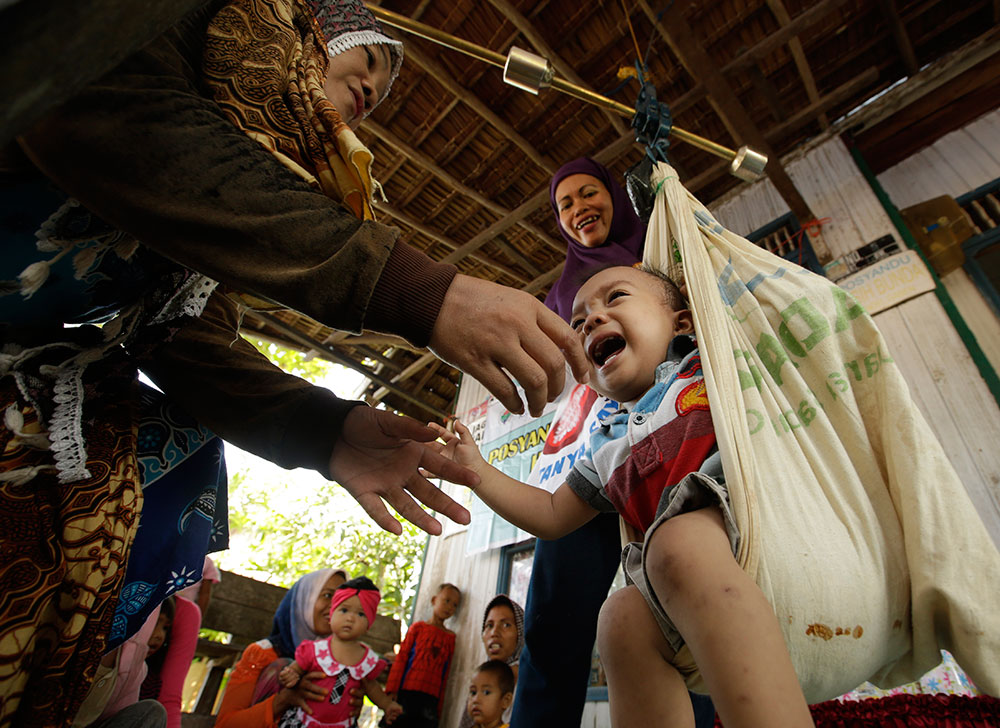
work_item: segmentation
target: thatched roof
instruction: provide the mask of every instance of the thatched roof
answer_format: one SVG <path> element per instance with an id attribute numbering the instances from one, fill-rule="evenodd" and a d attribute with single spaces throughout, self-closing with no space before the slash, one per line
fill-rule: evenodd
<path id="1" fill-rule="evenodd" d="M 675 125 L 732 148 L 747 144 L 770 155 L 767 173 L 801 221 L 814 216 L 782 169 L 779 159 L 872 97 L 906 79 L 914 90 L 907 98 L 835 128 L 852 136 L 876 172 L 998 104 L 1000 97 L 1000 2 L 996 0 L 735 0 L 477 0 L 383 0 L 385 8 L 503 55 L 514 45 L 549 58 L 558 76 L 632 107 L 639 85 L 627 76 L 640 53 L 646 60 L 660 100 L 670 103 Z M 406 240 L 435 259 L 456 263 L 461 272 L 543 295 L 558 274 L 565 250 L 548 206 L 547 187 L 551 173 L 563 162 L 581 155 L 593 156 L 621 172 L 641 157 L 625 118 L 548 89 L 535 96 L 503 83 L 500 69 L 410 34 L 389 30 L 406 42 L 406 58 L 392 94 L 361 127 L 360 135 L 376 156 L 375 172 L 389 200 L 377 206 L 381 221 L 400 227 Z M 247 319 L 248 328 L 362 369 L 374 378 L 366 396 L 422 419 L 452 410 L 459 374 L 427 353 L 381 335 L 344 336 L 288 311 L 267 322 Z M 740 183 L 726 173 L 727 162 L 691 146 L 674 141 L 670 157 L 688 188 L 707 204 Z M 127 29 L 137 38 L 202 0 L 152 1 L 145 25 Z M 47 23 L 36 5 L 18 0 L 13 7 Z M 56 75 L 70 84 L 79 63 Z M 929 63 L 937 81 L 923 83 Z M 123 0 L 97 0 L 117 8 Z M 56 10 L 65 0 L 46 0 Z M 0 30 L 0 46 L 10 47 Z"/>
<path id="2" fill-rule="evenodd" d="M 636 80 L 623 75 L 634 68 L 638 48 L 647 62 L 660 99 L 670 104 L 676 125 L 734 149 L 746 143 L 770 154 L 769 174 L 800 218 L 811 213 L 781 169 L 780 157 L 821 132 L 864 101 L 952 53 L 971 70 L 925 97 L 922 110 L 868 121 L 856 139 L 877 171 L 999 103 L 1000 62 L 990 56 L 998 49 L 1000 4 L 983 0 L 958 4 L 942 1 L 786 0 L 609 0 L 532 2 L 513 0 L 385 0 L 385 8 L 503 55 L 514 45 L 549 58 L 560 77 L 632 106 L 639 88 Z M 622 172 L 641 157 L 641 148 L 632 143 L 627 119 L 552 90 L 534 96 L 503 83 L 500 69 L 408 33 L 394 31 L 406 44 L 406 60 L 392 94 L 361 127 L 361 136 L 376 155 L 376 173 L 390 201 L 379 205 L 380 220 L 401 227 L 406 240 L 436 259 L 456 263 L 462 272 L 543 295 L 558 273 L 565 250 L 548 205 L 547 186 L 552 172 L 563 162 L 581 155 L 593 156 Z M 339 355 L 361 362 L 410 397 L 372 384 L 367 395 L 419 418 L 452 409 L 459 373 L 433 357 L 379 337 L 348 337 L 321 328 L 309 333 Z M 741 183 L 727 174 L 725 161 L 684 143 L 673 142 L 670 155 L 687 187 L 706 203 Z M 980 49 L 970 62 L 959 51 L 977 41 Z"/>

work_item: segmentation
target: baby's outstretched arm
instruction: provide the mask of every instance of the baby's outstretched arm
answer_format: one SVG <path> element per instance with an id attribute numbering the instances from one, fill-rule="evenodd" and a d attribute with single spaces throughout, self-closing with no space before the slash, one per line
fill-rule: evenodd
<path id="1" fill-rule="evenodd" d="M 525 484 L 510 477 L 485 462 L 468 428 L 456 420 L 455 434 L 434 423 L 429 423 L 445 444 L 441 453 L 480 475 L 481 481 L 473 490 L 492 510 L 511 523 L 543 539 L 554 539 L 574 531 L 596 515 L 597 511 L 581 499 L 564 483 L 553 493 Z"/>
<path id="2" fill-rule="evenodd" d="M 278 679 L 282 687 L 289 688 L 295 687 L 299 682 L 301 678 L 305 673 L 305 669 L 296 662 L 294 660 L 280 671 Z"/>
<path id="3" fill-rule="evenodd" d="M 384 721 L 387 725 L 391 723 L 402 714 L 403 710 L 402 706 L 392 698 L 387 695 L 382 688 L 375 680 L 369 679 L 364 679 L 361 684 L 365 694 L 375 705 L 384 711 Z"/>

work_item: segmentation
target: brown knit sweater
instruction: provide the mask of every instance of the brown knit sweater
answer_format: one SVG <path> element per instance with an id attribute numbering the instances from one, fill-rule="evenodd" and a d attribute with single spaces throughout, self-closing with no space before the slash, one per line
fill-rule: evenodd
<path id="1" fill-rule="evenodd" d="M 335 328 L 356 332 L 367 329 L 399 334 L 417 345 L 426 345 L 456 268 L 439 264 L 398 240 L 399 230 L 374 222 L 358 220 L 340 204 L 315 191 L 226 119 L 198 82 L 204 31 L 215 6 L 211 2 L 90 86 L 18 139 L 30 161 L 67 194 L 160 254 L 236 289 L 284 304 Z M 176 337 L 140 364 L 168 394 L 220 435 L 287 467 L 308 466 L 326 473 L 326 462 L 345 415 L 355 403 L 342 402 L 327 391 L 280 372 L 235 334 L 237 319 L 231 305 L 216 293 L 201 319 L 188 321 Z"/>

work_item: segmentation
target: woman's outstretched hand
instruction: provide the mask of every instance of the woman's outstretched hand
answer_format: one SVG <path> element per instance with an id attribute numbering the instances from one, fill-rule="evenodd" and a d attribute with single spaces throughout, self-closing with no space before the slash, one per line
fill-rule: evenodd
<path id="1" fill-rule="evenodd" d="M 358 502 L 375 522 L 384 529 L 398 535 L 403 528 L 385 507 L 386 502 L 401 516 L 431 535 L 441 534 L 441 524 L 421 508 L 418 502 L 458 523 L 467 524 L 471 518 L 468 511 L 432 484 L 425 476 L 439 477 L 457 484 L 472 487 L 478 485 L 479 477 L 476 473 L 439 453 L 440 447 L 431 444 L 438 436 L 438 432 L 410 418 L 365 406 L 356 406 L 347 414 L 341 436 L 334 446 L 329 465 L 331 478 L 342 485 Z"/>
<path id="2" fill-rule="evenodd" d="M 535 416 L 540 415 L 546 403 L 554 400 L 563 391 L 566 362 L 578 381 L 585 382 L 588 377 L 586 357 L 579 339 L 566 322 L 528 293 L 487 281 L 459 274 L 448 289 L 432 333 L 430 348 L 436 355 L 478 380 L 511 412 L 519 414 L 525 411 L 512 378 L 524 388 L 528 411 Z"/>

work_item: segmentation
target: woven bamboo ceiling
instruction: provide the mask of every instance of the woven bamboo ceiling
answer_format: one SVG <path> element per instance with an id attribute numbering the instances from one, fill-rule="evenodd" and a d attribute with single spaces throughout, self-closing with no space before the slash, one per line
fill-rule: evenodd
<path id="1" fill-rule="evenodd" d="M 384 0 L 382 7 L 504 55 L 515 45 L 550 59 L 557 76 L 633 106 L 639 85 L 627 75 L 641 52 L 661 99 L 670 105 L 676 125 L 734 149 L 746 143 L 771 155 L 768 173 L 798 216 L 811 215 L 780 166 L 781 157 L 872 96 L 973 42 L 997 49 L 999 2 L 928 0 L 710 0 L 705 2 L 640 0 Z M 627 119 L 550 89 L 535 96 L 503 83 L 500 69 L 406 32 L 394 31 L 406 44 L 406 59 L 392 94 L 361 127 L 361 137 L 372 149 L 388 201 L 378 205 L 381 221 L 401 227 L 405 239 L 435 259 L 456 263 L 461 272 L 542 295 L 558 274 L 565 250 L 548 206 L 547 184 L 554 169 L 580 154 L 593 156 L 620 173 L 641 157 L 641 149 L 631 142 Z M 452 411 L 459 373 L 430 355 L 378 336 L 349 337 L 289 316 L 286 320 L 335 356 L 362 362 L 377 376 L 366 395 L 419 418 Z M 919 147 L 998 103 L 997 62 L 977 71 L 961 95 L 938 96 L 935 105 L 950 112 L 909 144 Z M 670 157 L 689 189 L 707 203 L 740 183 L 726 173 L 726 161 L 675 140 Z M 904 120 L 866 132 L 878 159 L 905 153 L 892 144 L 910 124 Z"/>
<path id="2" fill-rule="evenodd" d="M 644 57 L 660 100 L 669 103 L 677 126 L 734 149 L 747 144 L 770 155 L 767 174 L 801 221 L 823 212 L 810 211 L 781 166 L 780 158 L 824 130 L 864 101 L 900 82 L 919 86 L 929 67 L 955 66 L 954 72 L 879 118 L 836 126 L 859 146 L 876 172 L 1000 103 L 1000 0 L 540 0 L 382 0 L 381 7 L 505 56 L 514 45 L 550 59 L 557 76 L 633 107 L 639 85 L 626 74 Z M 406 43 L 405 62 L 390 96 L 361 127 L 360 136 L 375 154 L 375 171 L 389 200 L 378 205 L 379 220 L 402 228 L 403 238 L 435 259 L 455 263 L 461 272 L 543 295 L 559 273 L 565 250 L 549 208 L 547 186 L 552 172 L 566 160 L 589 154 L 620 173 L 642 156 L 623 117 L 548 89 L 535 96 L 503 83 L 500 69 L 406 32 L 388 30 Z M 424 420 L 453 410 L 459 372 L 401 341 L 379 335 L 345 336 L 288 311 L 266 318 L 247 318 L 245 325 L 263 335 L 360 369 L 372 378 L 365 397 Z M 94 45 L 72 45 L 92 22 L 103 33 L 105 13 L 76 13 L 74 0 L 43 0 L 42 4 L 0 0 L 0 19 L 25 9 L 21 25 L 40 24 L 37 32 L 0 31 L 2 61 L 20 45 L 37 55 L 48 31 L 59 48 L 86 55 Z M 727 162 L 676 140 L 669 153 L 687 187 L 707 204 L 740 183 L 726 173 Z M 122 13 L 117 35 L 146 36 L 203 0 L 150 0 L 143 13 Z M 64 68 L 53 70 L 53 84 L 79 82 L 81 60 L 68 53 L 48 53 L 45 68 L 65 60 Z M 17 97 L 16 80 L 32 88 L 32 74 L 9 73 L 0 82 L 0 97 Z M 130 6 L 130 0 L 94 0 L 112 9 Z M 5 127 L 15 122 L 17 107 L 7 104 Z M 61 21 L 66 27 L 62 40 L 50 32 Z"/>

